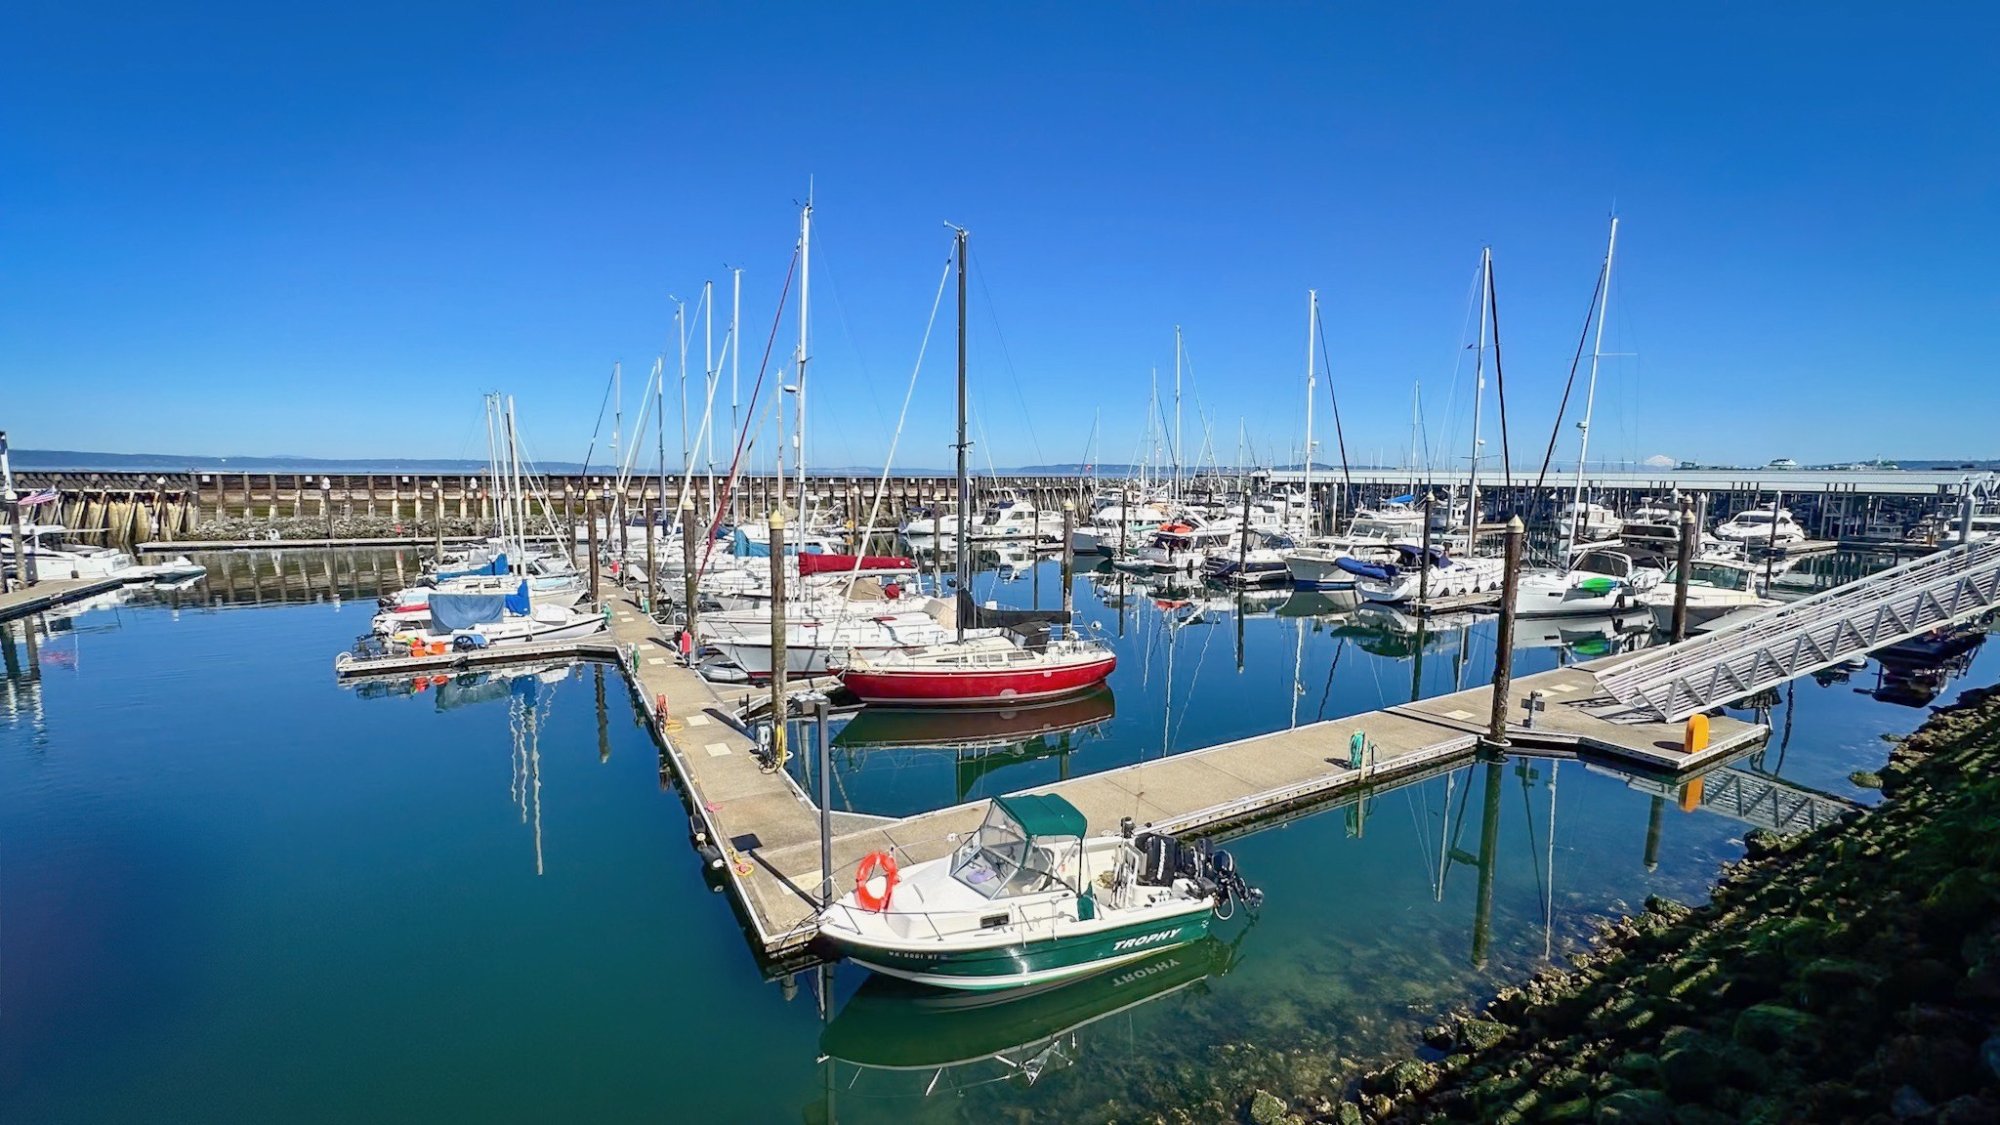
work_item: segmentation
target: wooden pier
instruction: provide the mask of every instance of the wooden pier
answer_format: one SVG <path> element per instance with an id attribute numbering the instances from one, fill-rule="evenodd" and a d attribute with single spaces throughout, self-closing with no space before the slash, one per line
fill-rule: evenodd
<path id="1" fill-rule="evenodd" d="M 45 579 L 31 586 L 23 586 L 0 595 L 0 621 L 34 614 L 120 588 L 135 581 L 150 581 L 150 579 L 104 578 L 100 579 Z"/>

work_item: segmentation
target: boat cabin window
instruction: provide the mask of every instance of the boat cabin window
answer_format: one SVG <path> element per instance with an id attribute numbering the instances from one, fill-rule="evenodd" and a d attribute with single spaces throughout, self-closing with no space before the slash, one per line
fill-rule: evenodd
<path id="1" fill-rule="evenodd" d="M 1772 522 L 1772 517 L 1769 512 L 1747 511 L 1736 516 L 1734 521 L 1743 524 L 1767 524 Z"/>

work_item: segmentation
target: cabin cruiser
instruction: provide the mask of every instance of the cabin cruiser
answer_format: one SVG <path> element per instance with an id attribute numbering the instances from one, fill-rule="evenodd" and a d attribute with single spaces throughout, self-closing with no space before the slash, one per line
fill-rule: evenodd
<path id="1" fill-rule="evenodd" d="M 1142 544 L 1154 528 L 1169 521 L 1170 515 L 1162 505 L 1151 502 L 1143 502 L 1127 507 L 1114 501 L 1108 505 L 1093 510 L 1088 522 L 1073 528 L 1071 535 L 1071 548 L 1078 555 L 1115 553 L 1122 547 Z"/>
<path id="2" fill-rule="evenodd" d="M 1287 553 L 1286 564 L 1295 585 L 1309 589 L 1348 589 L 1353 587 L 1354 575 L 1339 566 L 1339 559 L 1347 558 L 1369 563 L 1394 562 L 1394 547 L 1400 544 L 1416 545 L 1421 539 L 1423 528 L 1421 514 L 1412 510 L 1391 508 L 1386 510 L 1361 510 L 1350 522 L 1348 533 L 1344 536 L 1315 538 Z"/>
<path id="3" fill-rule="evenodd" d="M 1707 558 L 1690 562 L 1686 608 L 1686 621 L 1690 631 L 1724 616 L 1748 609 L 1769 609 L 1782 603 L 1757 594 L 1758 571 L 1743 561 Z M 1677 584 L 1672 567 L 1658 585 L 1641 595 L 1639 602 L 1651 610 L 1657 629 L 1666 632 L 1672 629 Z"/>
<path id="4" fill-rule="evenodd" d="M 21 530 L 23 557 L 15 556 L 11 535 L 0 535 L 0 558 L 11 568 L 22 568 L 24 560 L 38 578 L 44 580 L 79 579 L 91 580 L 135 575 L 136 564 L 132 555 L 122 550 L 70 541 L 71 530 L 59 524 L 24 524 Z"/>
<path id="5" fill-rule="evenodd" d="M 1248 586 L 1290 583 L 1292 579 L 1287 556 L 1297 548 L 1294 541 L 1280 532 L 1254 529 L 1244 533 L 1249 542 L 1237 555 L 1211 553 L 1203 563 L 1203 574 L 1206 579 L 1238 586 Z"/>
<path id="6" fill-rule="evenodd" d="M 1635 546 L 1593 546 L 1578 552 L 1566 571 L 1523 573 L 1518 580 L 1515 602 L 1516 613 L 1526 616 L 1618 613 L 1635 604 L 1639 595 L 1657 586 L 1663 578 L 1663 559 L 1652 552 Z"/>
<path id="7" fill-rule="evenodd" d="M 1938 539 L 1939 545 L 1947 547 L 1959 544 L 1962 538 L 1967 542 L 1978 542 L 1991 538 L 2000 537 L 2000 513 L 1974 513 L 1970 518 L 1969 526 L 1964 515 L 1955 515 L 1946 520 Z"/>
<path id="8" fill-rule="evenodd" d="M 890 596 L 877 600 L 830 598 L 787 602 L 785 609 L 785 664 L 789 675 L 822 675 L 854 658 L 875 659 L 893 651 L 936 645 L 957 639 L 955 607 L 942 599 Z M 735 610 L 697 616 L 697 639 L 747 675 L 766 678 L 773 672 L 772 621 L 769 611 Z M 997 630 L 966 630 L 966 636 L 997 635 Z"/>
<path id="9" fill-rule="evenodd" d="M 1232 520 L 1203 524 L 1190 517 L 1161 526 L 1154 532 L 1146 546 L 1114 564 L 1120 568 L 1153 572 L 1193 574 L 1201 570 L 1211 553 L 1235 552 L 1239 529 Z"/>
<path id="10" fill-rule="evenodd" d="M 976 540 L 1042 539 L 1056 536 L 1059 532 L 1060 514 L 1039 511 L 1032 502 L 1011 489 L 999 489 L 991 492 L 985 505 L 966 529 L 967 537 Z M 947 504 L 916 508 L 898 529 L 905 537 L 926 538 L 955 538 L 959 532 L 959 523 L 955 508 Z"/>
<path id="11" fill-rule="evenodd" d="M 1795 522 L 1791 513 L 1786 509 L 1752 508 L 1739 513 L 1716 528 L 1716 536 L 1727 544 L 1743 546 L 1784 546 L 1803 542 L 1807 537 L 1803 529 Z"/>
<path id="12" fill-rule="evenodd" d="M 817 932 L 845 957 L 875 972 L 938 988 L 995 991 L 1075 978 L 1203 939 L 1216 915 L 1227 917 L 1239 902 L 1253 907 L 1261 897 L 1245 885 L 1228 853 L 1153 832 L 1136 835 L 1129 817 L 1117 835 L 1088 836 L 1085 815 L 1058 795 L 1021 795 L 992 798 L 982 824 L 946 856 L 901 869 L 888 853 L 870 852 L 855 869 L 855 888 L 823 910 Z"/>
<path id="13" fill-rule="evenodd" d="M 1558 529 L 1578 542 L 1594 543 L 1613 539 L 1618 536 L 1623 522 L 1610 508 L 1591 502 L 1567 504 L 1559 514 Z"/>
<path id="14" fill-rule="evenodd" d="M 1422 547 L 1396 544 L 1393 561 L 1376 563 L 1344 558 L 1336 565 L 1354 576 L 1354 588 L 1363 600 L 1394 603 L 1416 600 L 1421 594 L 1433 598 L 1452 597 L 1501 589 L 1504 565 L 1498 558 L 1452 558 L 1442 546 L 1432 545 L 1427 554 Z"/>

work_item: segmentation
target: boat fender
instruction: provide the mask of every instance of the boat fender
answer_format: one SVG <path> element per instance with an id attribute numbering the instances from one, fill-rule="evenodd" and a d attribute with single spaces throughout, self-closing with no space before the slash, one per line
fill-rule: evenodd
<path id="1" fill-rule="evenodd" d="M 887 908 L 898 881 L 897 864 L 887 852 L 875 851 L 864 856 L 856 870 L 855 896 L 858 903 L 867 910 L 879 912 Z M 882 889 L 878 893 L 873 887 L 878 878 Z"/>

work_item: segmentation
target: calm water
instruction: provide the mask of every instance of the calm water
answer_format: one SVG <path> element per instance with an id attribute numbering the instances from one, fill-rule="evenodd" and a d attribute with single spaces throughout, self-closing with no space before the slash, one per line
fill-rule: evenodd
<path id="1" fill-rule="evenodd" d="M 1260 917 L 1219 926 L 1222 940 L 1044 996 L 964 1012 L 834 970 L 828 1022 L 813 973 L 768 983 L 686 846 L 687 817 L 618 675 L 590 667 L 359 690 L 334 684 L 330 657 L 366 627 L 374 587 L 396 581 L 392 554 L 235 557 L 213 586 L 50 618 L 9 626 L 0 734 L 0 1120 L 26 1122 L 615 1119 L 734 1121 L 1104 1119 L 1201 1096 L 1307 1079 L 1331 1062 L 1411 1049 L 1413 1031 L 1441 1010 L 1485 996 L 1651 892 L 1699 899 L 1719 862 L 1739 854 L 1745 824 L 1645 780 L 1579 761 L 1525 760 L 1470 765 L 1230 842 L 1268 900 Z M 1079 576 L 1075 603 L 1122 654 L 1108 698 L 940 729 L 933 720 L 857 719 L 836 731 L 838 793 L 847 807 L 892 813 L 937 806 L 1262 731 L 1480 682 L 1492 665 L 1490 625 L 1430 629 L 1419 639 L 1304 597 L 1214 601 L 1140 588 L 1118 582 Z M 1773 745 L 1731 768 L 1865 802 L 1846 775 L 1884 760 L 1883 734 L 1911 730 L 1926 712 L 1877 700 L 1875 665 L 1839 682 L 1804 681 L 1772 699 Z M 1635 642 L 1611 630 L 1574 626 L 1516 654 L 1525 671 Z M 1016 605 L 1059 600 L 1053 563 L 1010 580 L 983 573 L 978 596 Z M 2000 659 L 1982 649 L 1944 692 L 2000 678 Z"/>

